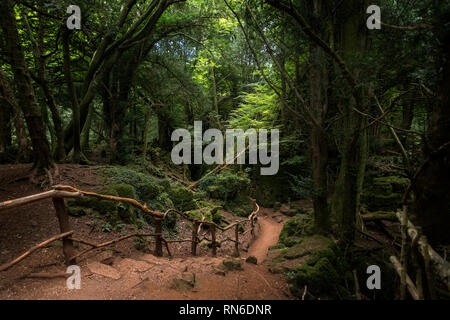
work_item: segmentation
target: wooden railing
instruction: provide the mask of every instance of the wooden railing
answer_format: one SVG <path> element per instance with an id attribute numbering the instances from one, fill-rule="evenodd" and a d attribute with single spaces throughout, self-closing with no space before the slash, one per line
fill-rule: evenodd
<path id="1" fill-rule="evenodd" d="M 84 254 L 93 250 L 107 246 L 132 237 L 155 237 L 155 245 L 154 254 L 157 256 L 163 256 L 163 243 L 169 256 L 172 255 L 169 247 L 169 243 L 176 242 L 191 242 L 191 252 L 193 256 L 197 255 L 197 245 L 205 239 L 211 243 L 212 254 L 215 256 L 217 252 L 217 235 L 218 231 L 223 233 L 235 227 L 234 239 L 228 237 L 222 241 L 234 241 L 234 255 L 239 256 L 239 225 L 247 223 L 250 223 L 250 229 L 244 230 L 243 235 L 250 231 L 253 237 L 255 234 L 255 223 L 259 211 L 259 207 L 255 200 L 250 198 L 252 202 L 254 210 L 248 217 L 234 222 L 224 227 L 221 226 L 211 221 L 206 221 L 204 216 L 202 219 L 195 219 L 188 216 L 184 213 L 174 209 L 169 209 L 164 212 L 152 210 L 148 208 L 134 199 L 100 194 L 93 192 L 84 191 L 71 186 L 63 185 L 56 185 L 52 190 L 24 197 L 6 201 L 0 203 L 0 211 L 23 206 L 38 201 L 51 198 L 54 206 L 59 223 L 61 234 L 55 236 L 36 245 L 15 259 L 0 266 L 0 272 L 8 269 L 21 261 L 35 251 L 46 246 L 52 242 L 62 239 L 63 245 L 63 249 L 66 265 L 75 264 L 77 258 Z M 81 198 L 86 196 L 128 204 L 153 217 L 155 224 L 155 233 L 132 233 L 113 240 L 98 244 L 73 237 L 73 231 L 70 226 L 68 213 L 65 205 L 64 198 Z M 172 240 L 164 238 L 162 231 L 162 222 L 170 212 L 172 212 L 192 223 L 192 234 L 191 238 L 179 240 Z M 201 240 L 199 237 L 202 225 L 208 225 L 211 236 L 209 240 L 205 234 Z M 78 253 L 74 249 L 73 242 L 84 244 L 91 247 Z"/>
<path id="2" fill-rule="evenodd" d="M 408 219 L 406 206 L 395 214 L 400 222 L 402 235 L 402 247 L 400 259 L 394 255 L 389 258 L 399 276 L 401 284 L 401 299 L 405 299 L 406 289 L 410 294 L 414 300 L 435 299 L 437 298 L 435 290 L 433 277 L 433 270 L 450 292 L 450 263 L 440 256 L 429 244 L 426 237 L 422 232 L 421 228 L 416 226 Z M 409 263 L 415 265 L 416 274 L 415 275 L 415 283 L 410 277 L 407 272 L 408 268 L 408 259 Z M 412 259 L 407 258 L 408 251 L 410 251 Z"/>

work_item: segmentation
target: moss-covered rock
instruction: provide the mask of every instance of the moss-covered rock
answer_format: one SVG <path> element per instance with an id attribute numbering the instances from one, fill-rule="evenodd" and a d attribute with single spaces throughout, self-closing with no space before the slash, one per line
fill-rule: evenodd
<path id="1" fill-rule="evenodd" d="M 241 260 L 237 259 L 227 258 L 228 259 L 224 259 L 223 262 L 222 262 L 226 269 L 230 271 L 233 270 L 242 270 L 242 264 Z"/>
<path id="2" fill-rule="evenodd" d="M 305 286 L 307 286 L 308 298 L 324 297 L 346 299 L 351 299 L 350 291 L 348 287 L 353 288 L 353 279 L 348 266 L 339 249 L 331 239 L 322 236 L 314 235 L 314 236 L 303 238 L 300 243 L 281 251 L 278 256 L 274 258 L 270 264 L 270 271 L 277 273 L 286 273 L 288 277 L 288 282 L 292 285 L 291 290 L 293 294 L 300 297 L 303 294 Z"/>
<path id="3" fill-rule="evenodd" d="M 409 183 L 409 179 L 396 176 L 388 176 L 386 177 L 375 177 L 368 182 L 366 187 L 363 192 L 361 199 L 363 205 L 366 206 L 369 211 L 394 211 L 402 205 L 402 196 Z"/>
<path id="4" fill-rule="evenodd" d="M 287 220 L 279 236 L 279 243 L 285 246 L 289 247 L 299 243 L 303 237 L 311 233 L 313 226 L 311 217 L 308 215 L 297 215 Z"/>
<path id="5" fill-rule="evenodd" d="M 89 210 L 93 210 L 107 217 L 112 222 L 117 222 L 121 220 L 127 223 L 136 223 L 138 219 L 134 207 L 128 204 L 121 203 L 114 201 L 87 196 L 82 198 L 70 201 L 68 203 L 69 210 L 74 214 L 81 213 L 81 208 L 86 212 Z M 134 199 L 136 198 L 135 189 L 130 184 L 111 184 L 106 188 L 98 192 L 99 194 L 123 197 Z"/>
<path id="6" fill-rule="evenodd" d="M 248 217 L 251 213 L 253 210 L 253 205 L 250 203 L 233 203 L 225 207 L 234 214 L 241 217 Z"/>

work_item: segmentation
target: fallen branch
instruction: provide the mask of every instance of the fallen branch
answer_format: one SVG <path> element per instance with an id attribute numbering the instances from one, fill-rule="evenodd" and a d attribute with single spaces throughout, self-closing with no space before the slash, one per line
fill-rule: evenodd
<path id="1" fill-rule="evenodd" d="M 99 244 L 94 244 L 88 243 L 85 241 L 83 242 L 90 245 L 94 247 L 92 247 L 87 249 L 79 253 L 72 257 L 71 258 L 71 259 L 75 259 L 82 255 L 83 255 L 93 250 L 101 248 L 127 239 L 134 236 L 139 237 L 147 237 L 154 236 L 152 237 L 161 236 L 161 234 L 151 233 L 146 234 L 136 233 L 131 233 L 133 234 L 126 235 L 119 238 L 115 239 Z M 77 241 L 76 239 L 72 239 L 73 241 Z"/>
<path id="2" fill-rule="evenodd" d="M 360 216 L 364 222 L 372 221 L 385 220 L 393 221 L 397 221 L 397 217 L 395 212 L 389 212 L 381 211 L 377 211 L 377 212 L 362 214 L 360 214 Z"/>
<path id="3" fill-rule="evenodd" d="M 69 236 L 73 234 L 73 230 L 53 237 L 36 245 L 24 253 L 20 256 L 10 262 L 6 263 L 1 266 L 0 267 L 0 272 L 8 269 L 11 267 L 24 259 L 32 253 L 37 250 L 44 247 L 52 242 Z"/>

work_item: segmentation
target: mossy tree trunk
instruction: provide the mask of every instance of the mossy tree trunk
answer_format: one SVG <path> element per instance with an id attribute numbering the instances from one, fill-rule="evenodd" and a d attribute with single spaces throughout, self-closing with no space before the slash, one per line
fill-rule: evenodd
<path id="1" fill-rule="evenodd" d="M 340 242 L 344 247 L 352 244 L 355 236 L 356 216 L 359 210 L 359 201 L 365 167 L 365 162 L 367 155 L 367 145 L 366 132 L 362 130 L 364 121 L 363 117 L 352 109 L 364 110 L 362 103 L 364 94 L 363 89 L 359 92 L 354 93 L 347 99 L 340 102 L 344 110 L 342 127 L 341 146 L 341 163 L 338 178 L 336 182 L 335 190 L 332 201 L 332 212 L 338 224 L 338 230 Z M 342 51 L 345 61 L 359 61 L 364 55 L 366 34 L 365 19 L 365 11 L 367 7 L 364 2 L 354 0 L 352 1 L 346 1 L 342 6 L 342 13 L 345 14 L 341 28 L 339 45 Z M 360 70 L 352 66 L 348 66 L 355 80 L 360 81 Z"/>
<path id="2" fill-rule="evenodd" d="M 326 233 L 330 229 L 329 218 L 329 213 L 327 199 L 328 190 L 327 179 L 328 155 L 328 144 L 324 127 L 327 114 L 328 104 L 327 90 L 328 84 L 328 77 L 326 67 L 326 57 L 322 48 L 314 42 L 310 43 L 310 70 L 309 74 L 310 82 L 310 105 L 311 111 L 316 119 L 317 124 L 311 124 L 310 132 L 311 144 L 311 151 L 312 175 L 314 186 L 313 195 L 314 217 L 314 223 L 315 231 L 319 233 Z M 319 0 L 313 0 L 313 19 L 311 26 L 317 34 L 324 38 L 325 36 L 320 17 L 323 5 L 323 1 Z"/>

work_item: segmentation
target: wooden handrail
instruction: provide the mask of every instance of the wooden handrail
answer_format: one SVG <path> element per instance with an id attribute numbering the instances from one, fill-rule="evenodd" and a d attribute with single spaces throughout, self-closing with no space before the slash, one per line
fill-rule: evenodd
<path id="1" fill-rule="evenodd" d="M 77 192 L 82 194 L 86 196 L 90 196 L 95 197 L 101 199 L 110 200 L 123 203 L 126 203 L 138 208 L 142 211 L 151 215 L 160 218 L 164 218 L 164 213 L 147 208 L 145 204 L 143 205 L 134 199 L 122 197 L 107 195 L 100 194 L 93 192 L 84 191 L 71 186 L 63 185 L 57 185 L 53 187 L 57 190 L 63 190 L 71 192 Z"/>
<path id="2" fill-rule="evenodd" d="M 44 192 L 20 198 L 5 201 L 0 203 L 0 211 L 17 207 L 31 203 L 49 198 L 80 198 L 84 195 L 82 193 L 77 191 L 71 192 L 64 191 L 58 190 L 51 190 Z"/>
<path id="3" fill-rule="evenodd" d="M 63 185 L 55 185 L 54 189 L 40 193 L 20 198 L 5 201 L 0 203 L 0 211 L 26 205 L 41 200 L 52 198 L 54 203 L 58 219 L 60 224 L 61 234 L 53 237 L 35 246 L 17 258 L 8 263 L 0 266 L 0 272 L 9 268 L 22 260 L 36 250 L 58 239 L 63 239 L 64 245 L 64 253 L 67 263 L 71 263 L 76 258 L 92 250 L 106 246 L 129 238 L 135 236 L 152 236 L 156 238 L 156 244 L 155 251 L 157 255 L 162 255 L 162 244 L 163 242 L 169 255 L 171 255 L 168 244 L 170 242 L 185 242 L 190 241 L 192 244 L 192 254 L 196 256 L 196 246 L 199 241 L 198 234 L 198 230 L 202 224 L 209 225 L 211 230 L 211 239 L 213 255 L 216 255 L 216 230 L 224 232 L 234 227 L 236 228 L 235 233 L 236 240 L 228 239 L 235 242 L 235 254 L 239 255 L 238 244 L 238 225 L 250 221 L 252 234 L 254 234 L 254 222 L 260 209 L 255 199 L 251 199 L 254 209 L 248 217 L 222 227 L 212 221 L 201 220 L 189 217 L 186 214 L 175 209 L 168 209 L 165 213 L 147 208 L 146 204 L 141 204 L 136 199 L 101 194 L 81 190 L 71 186 Z M 157 229 L 155 233 L 146 234 L 138 233 L 131 234 L 100 244 L 94 244 L 87 241 L 71 237 L 74 231 L 69 231 L 69 227 L 67 211 L 61 198 L 80 198 L 85 196 L 89 196 L 101 199 L 119 202 L 129 204 L 154 217 L 157 225 Z M 166 240 L 162 235 L 161 223 L 170 211 L 193 223 L 193 228 L 192 239 L 174 240 Z M 73 254 L 73 248 L 72 241 L 89 245 L 91 247 L 77 254 Z"/>

